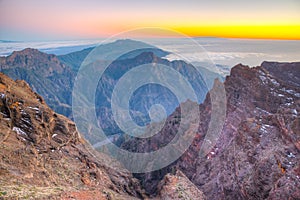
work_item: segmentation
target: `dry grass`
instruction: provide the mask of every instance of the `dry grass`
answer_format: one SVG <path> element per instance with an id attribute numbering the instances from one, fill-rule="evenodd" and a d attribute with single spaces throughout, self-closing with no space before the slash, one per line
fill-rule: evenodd
<path id="1" fill-rule="evenodd" d="M 56 187 L 39 187 L 27 185 L 21 184 L 23 185 L 6 185 L 0 186 L 0 199 L 2 198 L 1 197 L 5 199 L 54 199 L 64 192 L 70 190 L 70 188 Z"/>

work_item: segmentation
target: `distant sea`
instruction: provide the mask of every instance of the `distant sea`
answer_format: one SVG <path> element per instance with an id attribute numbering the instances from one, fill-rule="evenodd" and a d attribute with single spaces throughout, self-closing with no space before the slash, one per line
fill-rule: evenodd
<path id="1" fill-rule="evenodd" d="M 211 38 L 193 38 L 196 42 L 200 44 L 213 63 L 231 67 L 239 63 L 242 63 L 251 66 L 255 66 L 259 65 L 264 61 L 276 61 L 285 62 L 300 61 L 300 40 L 295 41 L 279 40 L 261 40 L 233 39 Z M 18 51 L 27 48 L 36 48 L 43 52 L 52 54 L 61 55 L 80 50 L 90 47 L 95 46 L 103 41 L 103 39 L 99 39 L 95 40 L 50 41 L 36 41 L 32 42 L 28 41 L 6 41 L 0 40 L 0 56 L 5 56 L 9 55 L 14 51 Z M 149 43 L 170 52 L 176 52 L 177 54 L 171 54 L 166 57 L 170 60 L 179 59 L 177 55 L 179 54 L 187 58 L 195 63 L 204 61 L 202 59 L 201 52 L 195 52 L 195 48 L 187 42 L 188 39 L 178 38 L 166 38 L 160 39 L 157 38 L 153 39 L 137 39 Z"/>

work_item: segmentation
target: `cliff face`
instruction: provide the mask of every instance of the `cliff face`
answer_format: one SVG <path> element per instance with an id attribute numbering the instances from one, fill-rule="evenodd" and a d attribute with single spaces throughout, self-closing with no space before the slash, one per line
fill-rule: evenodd
<path id="1" fill-rule="evenodd" d="M 106 164 L 110 159 L 106 156 L 92 150 L 91 146 L 86 142 L 76 130 L 74 123 L 67 118 L 52 111 L 45 103 L 42 97 L 33 92 L 25 81 L 14 81 L 0 73 L 0 189 L 0 199 L 23 199 L 27 198 L 46 199 L 116 199 L 131 199 L 140 198 L 144 195 L 137 180 L 133 178 L 131 174 L 111 159 L 109 166 Z"/>
<path id="2" fill-rule="evenodd" d="M 269 71 L 263 67 L 251 68 L 239 65 L 232 69 L 231 74 L 225 81 L 225 85 L 227 96 L 227 116 L 223 130 L 214 151 L 205 158 L 197 160 L 195 174 L 191 177 L 193 182 L 207 194 L 215 198 L 218 194 L 222 194 L 221 198 L 250 199 L 285 199 L 287 198 L 296 199 L 300 197 L 299 160 L 299 147 L 300 138 L 299 131 L 300 89 L 291 84 L 289 76 L 284 76 L 285 68 L 281 69 L 280 77 L 276 73 L 272 73 L 273 69 Z M 293 68 L 288 68 L 296 73 L 300 67 L 300 63 L 287 64 L 287 66 L 293 65 Z"/>
<path id="3" fill-rule="evenodd" d="M 149 193 L 159 193 L 155 187 L 165 174 L 178 168 L 210 199 L 300 199 L 300 114 L 300 96 L 299 77 L 300 63 L 265 63 L 257 68 L 250 68 L 241 64 L 234 67 L 224 83 L 227 97 L 227 110 L 225 123 L 223 129 L 216 145 L 205 157 L 199 157 L 199 150 L 205 137 L 211 112 L 211 107 L 209 94 L 200 108 L 200 121 L 198 133 L 189 149 L 185 152 L 179 160 L 164 169 L 155 172 L 144 174 L 139 174 L 135 176 L 142 180 L 142 183 Z M 149 139 L 132 140 L 125 143 L 122 148 L 137 152 L 157 150 L 156 140 L 166 143 L 172 139 L 175 127 L 166 125 L 156 137 Z M 174 122 L 180 115 L 180 108 L 167 119 L 167 124 Z"/>

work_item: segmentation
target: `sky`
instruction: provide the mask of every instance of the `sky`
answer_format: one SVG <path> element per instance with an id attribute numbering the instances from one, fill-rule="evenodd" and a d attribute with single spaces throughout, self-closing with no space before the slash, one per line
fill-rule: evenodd
<path id="1" fill-rule="evenodd" d="M 131 29 L 146 27 L 160 27 L 175 30 L 192 37 L 214 37 L 237 38 L 270 39 L 300 39 L 300 0 L 254 0 L 250 1 L 238 0 L 156 0 L 149 1 L 135 0 L 32 0 L 0 0 L 0 40 L 23 40 L 56 39 L 93 38 L 107 37 Z M 154 35 L 158 33 L 150 33 Z"/>

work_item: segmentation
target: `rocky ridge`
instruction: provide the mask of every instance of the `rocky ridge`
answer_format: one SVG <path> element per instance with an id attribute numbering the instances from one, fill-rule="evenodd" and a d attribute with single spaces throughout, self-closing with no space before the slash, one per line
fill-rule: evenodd
<path id="1" fill-rule="evenodd" d="M 67 118 L 52 111 L 45 103 L 42 97 L 31 90 L 28 84 L 24 81 L 14 81 L 0 73 L 0 191 L 0 199 L 27 199 L 101 199 L 139 199 L 144 197 L 144 193 L 141 189 L 137 180 L 133 178 L 131 174 L 123 168 L 117 162 L 98 152 L 94 151 L 90 145 L 77 131 L 74 123 Z"/>
<path id="2" fill-rule="evenodd" d="M 57 112 L 71 118 L 71 98 L 73 83 L 76 73 L 69 67 L 60 62 L 60 61 L 55 55 L 51 54 L 47 54 L 39 51 L 35 49 L 28 48 L 21 51 L 15 51 L 10 55 L 6 57 L 0 57 L 0 71 L 13 79 L 25 80 L 31 87 L 36 92 L 43 96 L 48 105 Z"/>
<path id="3" fill-rule="evenodd" d="M 211 106 L 209 93 L 203 104 L 199 105 L 200 113 L 200 119 L 198 133 L 189 149 L 185 152 L 179 160 L 167 167 L 158 171 L 144 174 L 136 174 L 149 194 L 158 194 L 156 185 L 163 179 L 164 175 L 174 170 L 180 170 L 210 199 L 300 199 L 300 176 L 299 172 L 300 166 L 300 114 L 300 98 L 299 77 L 300 63 L 264 63 L 260 66 L 252 68 L 239 64 L 232 69 L 224 84 L 227 97 L 227 110 L 225 123 L 217 143 L 211 151 L 204 157 L 199 157 L 199 151 L 206 135 L 211 115 Z M 161 145 L 167 144 L 172 138 L 177 126 L 168 126 L 174 122 L 180 122 L 180 109 L 177 109 L 167 120 L 165 126 L 157 136 L 150 139 L 134 139 L 123 144 L 123 148 L 136 152 L 151 151 L 156 150 Z"/>

